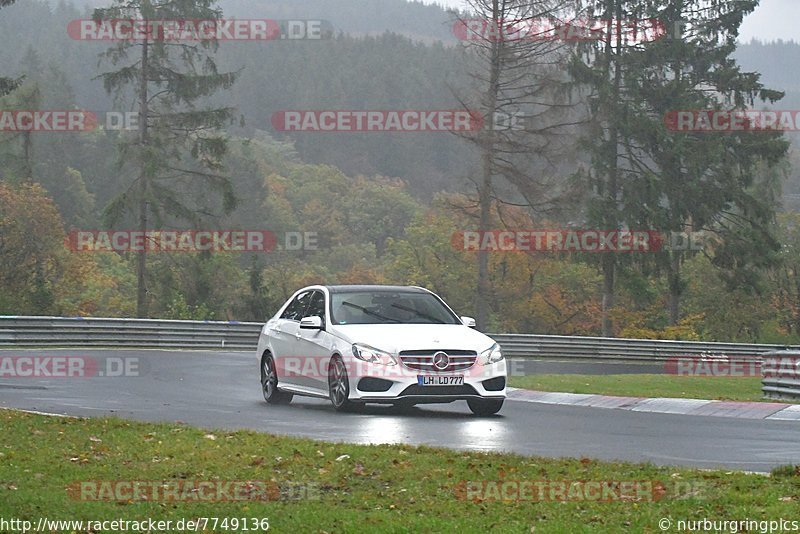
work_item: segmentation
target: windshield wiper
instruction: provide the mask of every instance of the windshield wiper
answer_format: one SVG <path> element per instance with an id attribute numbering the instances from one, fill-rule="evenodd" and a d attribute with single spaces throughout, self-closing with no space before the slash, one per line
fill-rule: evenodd
<path id="1" fill-rule="evenodd" d="M 342 301 L 341 305 L 344 305 L 355 308 L 367 314 L 389 321 L 399 323 L 400 321 L 380 314 L 372 311 L 364 307 L 355 304 L 348 301 Z"/>
<path id="2" fill-rule="evenodd" d="M 413 313 L 417 316 L 421 317 L 440 324 L 447 324 L 439 318 L 433 316 L 419 311 L 412 308 L 394 303 L 390 306 Z"/>

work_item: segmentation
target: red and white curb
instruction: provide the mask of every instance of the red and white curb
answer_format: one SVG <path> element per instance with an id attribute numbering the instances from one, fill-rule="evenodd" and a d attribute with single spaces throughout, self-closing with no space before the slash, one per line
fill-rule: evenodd
<path id="1" fill-rule="evenodd" d="M 641 412 L 688 415 L 725 417 L 749 419 L 787 420 L 800 421 L 800 405 L 768 402 L 739 402 L 693 399 L 625 397 L 588 394 L 580 394 L 534 391 L 507 387 L 508 400 L 546 404 L 627 410 Z"/>

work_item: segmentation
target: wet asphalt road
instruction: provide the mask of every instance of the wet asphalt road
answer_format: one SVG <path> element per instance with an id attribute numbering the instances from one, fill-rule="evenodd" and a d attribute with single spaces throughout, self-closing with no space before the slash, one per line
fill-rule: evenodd
<path id="1" fill-rule="evenodd" d="M 337 414 L 326 400 L 296 398 L 289 406 L 268 406 L 261 397 L 257 362 L 254 354 L 237 352 L 42 349 L 0 351 L 0 356 L 83 355 L 100 362 L 100 369 L 118 370 L 120 362 L 135 362 L 140 367 L 139 376 L 78 378 L 0 378 L 0 407 L 82 416 L 114 416 L 143 421 L 182 422 L 207 428 L 246 429 L 339 442 L 420 444 L 484 451 L 509 451 L 525 455 L 582 457 L 651 462 L 656 464 L 728 468 L 763 472 L 781 464 L 800 463 L 800 426 L 797 422 L 753 420 L 646 413 L 581 407 L 548 405 L 508 400 L 498 416 L 482 418 L 472 416 L 464 402 L 399 410 L 389 406 L 374 406 L 355 414 Z M 573 362 L 561 366 L 556 362 L 532 362 L 525 367 L 540 372 L 565 372 L 577 368 Z M 637 371 L 627 363 L 612 372 Z"/>

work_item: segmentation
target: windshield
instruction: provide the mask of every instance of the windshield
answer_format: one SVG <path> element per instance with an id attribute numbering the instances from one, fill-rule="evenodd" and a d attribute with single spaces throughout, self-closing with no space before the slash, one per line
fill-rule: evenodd
<path id="1" fill-rule="evenodd" d="M 461 324 L 460 320 L 434 295 L 427 293 L 395 292 L 379 291 L 360 291 L 356 292 L 333 293 L 331 297 L 332 307 L 332 323 L 337 325 L 360 324 Z"/>

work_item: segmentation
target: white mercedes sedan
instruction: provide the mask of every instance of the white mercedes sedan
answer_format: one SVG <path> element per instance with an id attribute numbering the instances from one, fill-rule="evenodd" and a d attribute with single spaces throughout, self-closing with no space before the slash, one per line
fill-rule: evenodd
<path id="1" fill-rule="evenodd" d="M 460 317 L 435 294 L 419 287 L 365 285 L 361 286 L 311 286 L 298 290 L 265 325 L 260 334 L 257 352 L 264 398 L 270 404 L 288 403 L 296 395 L 329 398 L 337 411 L 346 411 L 368 403 L 411 405 L 425 403 L 447 403 L 464 399 L 476 415 L 492 415 L 500 410 L 506 396 L 507 368 L 500 347 L 489 337 L 475 330 L 475 321 L 468 317 Z"/>

